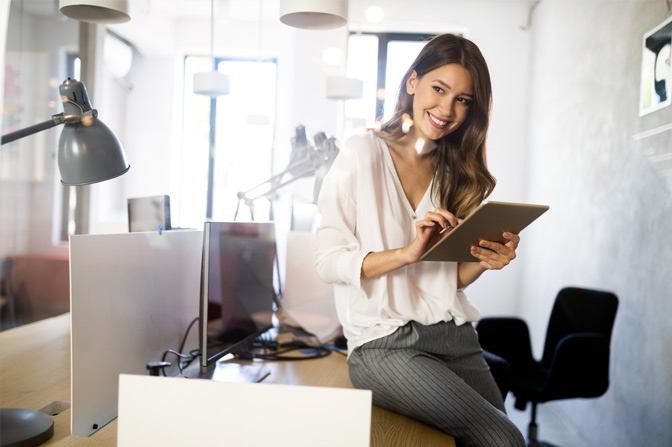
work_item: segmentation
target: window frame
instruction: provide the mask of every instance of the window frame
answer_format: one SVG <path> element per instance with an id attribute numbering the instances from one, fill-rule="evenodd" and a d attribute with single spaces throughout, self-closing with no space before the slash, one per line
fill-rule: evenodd
<path id="1" fill-rule="evenodd" d="M 378 45 L 377 64 L 378 68 L 376 90 L 385 89 L 388 49 L 388 44 L 393 41 L 418 42 L 425 42 L 436 35 L 435 33 L 414 33 L 392 32 L 369 32 L 351 31 L 349 37 L 356 35 L 370 35 L 378 37 Z M 376 97 L 376 103 L 375 116 L 376 120 L 382 119 L 384 112 L 384 108 L 385 98 Z"/>

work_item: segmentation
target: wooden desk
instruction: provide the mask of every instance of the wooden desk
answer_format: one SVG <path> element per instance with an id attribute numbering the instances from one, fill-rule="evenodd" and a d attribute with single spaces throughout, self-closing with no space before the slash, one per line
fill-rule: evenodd
<path id="1" fill-rule="evenodd" d="M 38 410 L 56 401 L 70 402 L 70 338 L 69 313 L 61 316 L 26 325 L 0 333 L 0 408 L 12 407 Z M 374 406 L 372 413 L 371 447 L 441 446 L 455 446 L 453 438 L 446 434 L 419 422 Z M 333 353 L 326 357 L 314 360 L 287 362 L 264 362 L 272 374 L 263 381 L 268 383 L 351 388 L 345 357 Z M 116 419 L 89 438 L 70 436 L 70 408 L 55 416 L 55 435 L 43 446 L 116 446 L 117 434 L 117 423 Z"/>

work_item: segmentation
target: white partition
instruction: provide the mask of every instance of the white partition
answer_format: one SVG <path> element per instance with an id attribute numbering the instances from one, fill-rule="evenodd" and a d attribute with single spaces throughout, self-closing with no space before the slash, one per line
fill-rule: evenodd
<path id="1" fill-rule="evenodd" d="M 315 233 L 291 231 L 287 234 L 286 263 L 285 283 L 283 292 L 282 307 L 293 320 L 306 330 L 315 335 L 323 342 L 330 340 L 337 335 L 340 324 L 336 311 L 333 292 L 333 285 L 325 283 L 319 278 L 314 263 L 314 257 L 316 238 Z"/>
<path id="2" fill-rule="evenodd" d="M 370 390 L 270 384 L 233 383 L 177 378 L 149 377 L 121 375 L 119 391 L 118 447 L 160 446 L 164 447 L 257 446 L 288 447 L 303 446 L 338 447 L 369 447 L 371 434 L 372 394 Z"/>
<path id="3" fill-rule="evenodd" d="M 159 361 L 167 348 L 177 350 L 190 322 L 198 316 L 202 246 L 202 231 L 182 230 L 174 231 L 97 235 L 70 236 L 71 331 L 71 434 L 78 436 L 89 436 L 115 418 L 118 410 L 118 383 L 120 374 L 147 374 L 146 364 L 151 361 Z M 197 348 L 195 324 L 187 345 L 187 350 Z"/>

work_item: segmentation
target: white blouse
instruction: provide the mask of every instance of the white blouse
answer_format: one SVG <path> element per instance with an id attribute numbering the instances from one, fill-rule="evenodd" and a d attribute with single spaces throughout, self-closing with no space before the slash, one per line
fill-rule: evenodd
<path id="1" fill-rule="evenodd" d="M 368 253 L 400 248 L 409 244 L 415 236 L 415 221 L 436 208 L 431 197 L 431 184 L 417 208 L 413 210 L 404 192 L 386 142 L 370 133 L 349 138 L 324 179 L 318 201 L 321 221 L 317 230 L 316 267 L 319 275 L 324 281 L 335 284 L 334 289 L 337 313 L 347 339 L 349 352 L 369 341 L 391 334 L 398 328 L 413 320 L 425 325 L 454 320 L 458 325 L 479 320 L 481 315 L 461 290 L 457 290 L 457 263 L 425 261 L 405 266 L 381 276 L 360 280 L 363 259 Z"/>

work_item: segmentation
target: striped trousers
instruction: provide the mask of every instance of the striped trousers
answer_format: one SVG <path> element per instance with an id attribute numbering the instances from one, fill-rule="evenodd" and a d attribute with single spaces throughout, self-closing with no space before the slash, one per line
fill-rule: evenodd
<path id="1" fill-rule="evenodd" d="M 425 326 L 413 321 L 388 336 L 367 343 L 355 349 L 350 355 L 348 362 L 351 381 L 356 388 L 372 390 L 374 404 L 429 424 L 453 436 L 458 447 L 525 447 L 525 440 L 521 433 L 505 414 L 503 399 L 483 358 L 477 335 L 471 324 L 455 325 L 453 321 Z"/>

